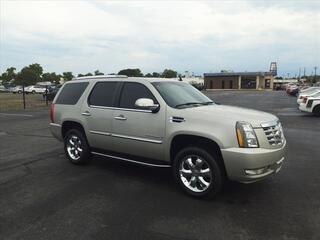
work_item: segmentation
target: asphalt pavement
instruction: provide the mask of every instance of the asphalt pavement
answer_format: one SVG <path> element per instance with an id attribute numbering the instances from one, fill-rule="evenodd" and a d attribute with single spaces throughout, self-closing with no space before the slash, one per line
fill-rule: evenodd
<path id="1" fill-rule="evenodd" d="M 52 137 L 48 129 L 49 115 L 47 110 L 0 112 L 0 239 L 160 239 L 241 239 L 284 240 L 307 239 L 316 240 L 320 238 L 320 119 L 297 111 L 296 98 L 287 96 L 284 92 L 230 91 L 211 91 L 205 93 L 215 101 L 223 104 L 247 107 L 270 112 L 277 115 L 283 124 L 288 146 L 287 160 L 280 173 L 260 182 L 248 185 L 229 182 L 221 194 L 212 200 L 197 200 L 186 195 L 175 186 L 170 169 L 161 169 L 139 166 L 114 160 L 96 157 L 87 166 L 75 166 L 68 162 L 64 156 L 62 144 Z"/>

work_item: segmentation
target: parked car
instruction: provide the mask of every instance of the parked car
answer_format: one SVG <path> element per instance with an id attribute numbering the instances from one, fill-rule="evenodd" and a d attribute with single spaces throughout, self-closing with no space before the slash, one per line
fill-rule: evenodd
<path id="1" fill-rule="evenodd" d="M 64 142 L 64 149 L 67 158 L 74 164 L 82 164 L 88 161 L 91 155 L 105 156 L 113 159 L 155 167 L 171 167 L 177 183 L 185 192 L 196 197 L 213 196 L 221 190 L 226 179 L 247 183 L 255 182 L 280 171 L 285 158 L 286 142 L 280 121 L 276 116 L 264 112 L 237 107 L 218 105 L 188 83 L 168 79 L 132 78 L 119 77 L 115 76 L 105 77 L 79 78 L 65 83 L 53 101 L 50 112 L 51 120 L 50 128 L 53 136 Z"/>
<path id="2" fill-rule="evenodd" d="M 16 94 L 16 93 L 20 94 L 23 93 L 23 87 L 19 85 L 14 87 L 11 89 L 12 94 L 13 93 Z"/>
<path id="3" fill-rule="evenodd" d="M 317 116 L 320 117 L 320 91 L 312 96 L 308 97 L 304 97 L 302 102 L 300 103 L 299 108 L 302 111 L 312 113 Z"/>
<path id="4" fill-rule="evenodd" d="M 0 85 L 0 92 L 7 92 L 8 90 L 4 85 Z"/>
<path id="5" fill-rule="evenodd" d="M 54 86 L 56 87 L 52 87 L 48 88 L 48 93 L 46 94 L 44 94 L 44 99 L 46 96 L 48 101 L 53 101 L 54 98 L 57 93 L 61 87 L 62 86 Z"/>
<path id="6" fill-rule="evenodd" d="M 297 104 L 299 104 L 304 101 L 302 100 L 306 97 L 311 97 L 316 94 L 320 92 L 320 88 L 316 87 L 311 87 L 309 88 L 304 90 L 299 93 L 297 100 Z"/>
<path id="7" fill-rule="evenodd" d="M 292 96 L 297 96 L 297 95 L 299 92 L 299 87 L 297 86 L 292 86 L 290 87 L 286 90 L 287 94 L 291 95 Z"/>
<path id="8" fill-rule="evenodd" d="M 46 92 L 46 86 L 36 85 L 32 86 L 29 86 L 26 90 L 27 93 L 31 93 L 33 94 L 38 93 L 42 94 Z"/>

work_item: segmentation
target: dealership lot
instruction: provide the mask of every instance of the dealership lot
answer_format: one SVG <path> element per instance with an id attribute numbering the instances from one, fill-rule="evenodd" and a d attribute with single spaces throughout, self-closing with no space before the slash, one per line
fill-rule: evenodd
<path id="1" fill-rule="evenodd" d="M 230 183 L 219 196 L 212 200 L 197 200 L 183 194 L 175 185 L 169 169 L 148 168 L 96 157 L 88 166 L 74 166 L 65 159 L 62 144 L 52 137 L 48 128 L 49 117 L 47 110 L 4 112 L 0 112 L 0 239 L 170 239 L 320 239 L 320 118 L 297 111 L 296 98 L 287 96 L 284 92 L 228 91 L 211 91 L 205 93 L 218 103 L 258 109 L 276 114 L 281 120 L 288 143 L 287 161 L 279 174 L 264 181 L 249 185 Z"/>

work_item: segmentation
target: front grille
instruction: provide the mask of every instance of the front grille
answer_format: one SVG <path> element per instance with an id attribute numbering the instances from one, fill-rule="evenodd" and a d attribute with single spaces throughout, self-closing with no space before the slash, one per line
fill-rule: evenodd
<path id="1" fill-rule="evenodd" d="M 269 123 L 261 124 L 262 127 L 264 131 L 268 141 L 270 145 L 274 146 L 282 144 L 284 139 L 283 136 L 283 132 L 282 127 L 280 122 L 271 122 Z"/>

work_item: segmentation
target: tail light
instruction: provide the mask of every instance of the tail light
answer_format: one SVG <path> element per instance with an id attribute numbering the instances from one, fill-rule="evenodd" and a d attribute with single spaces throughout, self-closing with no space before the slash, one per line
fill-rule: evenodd
<path id="1" fill-rule="evenodd" d="M 50 107 L 50 117 L 52 124 L 54 121 L 54 104 L 52 103 Z"/>
<path id="2" fill-rule="evenodd" d="M 303 103 L 306 103 L 308 99 L 307 97 L 303 97 Z"/>

